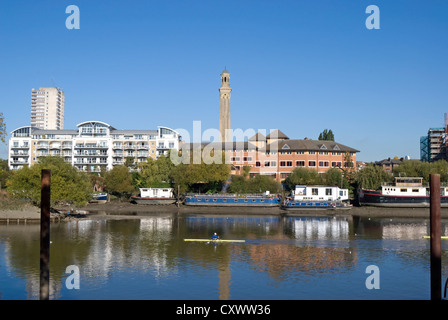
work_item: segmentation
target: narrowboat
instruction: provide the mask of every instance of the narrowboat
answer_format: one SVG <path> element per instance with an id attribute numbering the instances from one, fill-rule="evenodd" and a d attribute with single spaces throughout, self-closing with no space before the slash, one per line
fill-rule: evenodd
<path id="1" fill-rule="evenodd" d="M 430 193 L 429 186 L 423 186 L 423 177 L 395 177 L 395 181 L 390 184 L 383 184 L 380 190 L 359 189 L 358 194 L 358 201 L 361 206 L 399 207 L 430 207 Z M 441 207 L 448 207 L 448 187 L 442 185 L 440 189 L 441 197 Z"/>
<path id="2" fill-rule="evenodd" d="M 139 188 L 140 192 L 140 196 L 131 196 L 131 199 L 138 204 L 157 205 L 167 205 L 172 204 L 176 202 L 176 198 L 173 193 L 173 188 Z"/>
<path id="3" fill-rule="evenodd" d="M 272 195 L 267 192 L 263 194 L 192 194 L 187 194 L 185 197 L 184 204 L 188 206 L 210 206 L 233 207 L 278 207 L 281 202 L 281 197 L 278 195 Z"/>

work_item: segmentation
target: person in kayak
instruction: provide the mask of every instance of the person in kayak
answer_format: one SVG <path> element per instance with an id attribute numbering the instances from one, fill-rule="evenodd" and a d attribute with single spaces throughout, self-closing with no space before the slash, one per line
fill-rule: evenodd
<path id="1" fill-rule="evenodd" d="M 219 238 L 220 237 L 216 234 L 218 233 L 214 233 L 212 236 L 212 240 L 218 240 Z"/>

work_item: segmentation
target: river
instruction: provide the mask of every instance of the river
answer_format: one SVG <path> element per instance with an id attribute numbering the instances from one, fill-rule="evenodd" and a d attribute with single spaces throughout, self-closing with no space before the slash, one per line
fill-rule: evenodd
<path id="1" fill-rule="evenodd" d="M 429 220 L 422 218 L 369 218 L 353 216 L 291 216 L 267 215 L 153 214 L 149 212 L 111 220 L 106 213 L 87 219 L 51 223 L 50 266 L 50 299 L 73 300 L 77 299 L 188 300 L 214 300 L 241 299 L 245 300 L 346 299 L 430 299 L 430 242 L 422 237 L 429 234 Z M 7 300 L 39 299 L 39 223 L 4 223 L 0 223 L 0 299 Z M 215 232 L 225 239 L 244 239 L 245 243 L 227 243 L 185 242 L 184 238 L 208 238 Z M 448 277 L 447 240 L 442 240 L 442 283 Z M 442 219 L 442 234 L 448 234 L 448 221 Z"/>

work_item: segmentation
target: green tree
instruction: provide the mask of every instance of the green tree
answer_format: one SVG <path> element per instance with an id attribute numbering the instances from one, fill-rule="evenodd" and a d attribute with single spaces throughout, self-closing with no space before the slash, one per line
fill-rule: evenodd
<path id="1" fill-rule="evenodd" d="M 316 170 L 309 168 L 296 167 L 291 173 L 285 180 L 284 182 L 290 190 L 294 189 L 296 185 L 315 185 L 322 184 L 322 179 Z"/>
<path id="2" fill-rule="evenodd" d="M 341 169 L 335 168 L 331 168 L 324 174 L 324 178 L 325 184 L 333 186 L 338 186 L 341 188 L 349 188 L 349 183 L 347 179 Z"/>
<path id="3" fill-rule="evenodd" d="M 6 188 L 6 184 L 7 180 L 11 173 L 8 166 L 8 160 L 0 159 L 0 190 L 4 188 Z"/>
<path id="4" fill-rule="evenodd" d="M 439 160 L 435 162 L 422 162 L 418 160 L 404 160 L 399 166 L 395 167 L 393 172 L 395 176 L 419 177 L 423 178 L 424 183 L 429 183 L 429 174 L 440 174 L 441 178 L 441 181 L 448 181 L 448 162 L 444 160 Z"/>
<path id="5" fill-rule="evenodd" d="M 375 190 L 381 187 L 382 183 L 387 182 L 391 182 L 393 178 L 390 174 L 386 173 L 380 166 L 375 166 L 372 164 L 368 164 L 368 165 L 359 170 L 356 174 L 355 179 L 355 183 L 359 189 L 360 188 Z"/>
<path id="6" fill-rule="evenodd" d="M 331 129 L 330 130 L 324 129 L 324 131 L 323 132 L 319 134 L 318 140 L 323 140 L 334 141 L 334 135 Z"/>
<path id="7" fill-rule="evenodd" d="M 175 166 L 174 165 L 170 171 L 176 192 L 178 185 L 181 193 L 191 191 L 196 187 L 201 187 L 201 192 L 205 192 L 210 189 L 217 190 L 221 190 L 223 184 L 228 178 L 230 174 L 230 165 L 225 163 L 225 153 L 221 151 L 221 155 L 216 157 L 222 161 L 210 163 L 205 163 L 203 158 L 201 159 L 201 163 L 193 163 L 192 155 L 187 155 L 191 157 L 189 163 L 181 163 Z"/>
<path id="8" fill-rule="evenodd" d="M 228 191 L 231 193 L 246 193 L 247 191 L 247 178 L 242 175 L 233 175 L 231 179 L 231 183 L 230 183 Z"/>
<path id="9" fill-rule="evenodd" d="M 8 190 L 9 194 L 16 198 L 29 198 L 35 205 L 40 205 L 41 195 L 41 173 L 42 169 L 47 169 L 51 170 L 51 206 L 63 202 L 72 203 L 76 205 L 85 205 L 91 197 L 91 185 L 87 174 L 79 171 L 69 163 L 60 157 L 47 156 L 49 157 L 40 157 L 38 162 L 31 167 L 25 166 L 21 169 L 14 171 L 7 181 Z"/>
<path id="10" fill-rule="evenodd" d="M 271 193 L 279 193 L 282 191 L 282 187 L 280 183 L 279 183 L 272 177 L 268 175 L 257 175 L 253 178 L 248 179 L 247 190 L 246 192 L 251 193 L 259 193 L 263 192 L 268 191 Z"/>
<path id="11" fill-rule="evenodd" d="M 0 141 L 5 142 L 5 138 L 7 134 L 6 130 L 6 126 L 5 119 L 2 112 L 1 114 L 0 112 Z"/>
<path id="12" fill-rule="evenodd" d="M 116 195 L 120 197 L 125 196 L 129 196 L 135 189 L 132 183 L 132 176 L 127 166 L 122 165 L 118 165 L 113 167 L 113 169 L 105 173 L 104 182 L 107 191 L 112 194 Z"/>

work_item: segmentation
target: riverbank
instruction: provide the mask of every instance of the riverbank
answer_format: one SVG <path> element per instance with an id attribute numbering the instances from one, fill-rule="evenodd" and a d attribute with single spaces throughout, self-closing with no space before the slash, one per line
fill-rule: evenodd
<path id="1" fill-rule="evenodd" d="M 393 208 L 371 207 L 354 207 L 349 210 L 321 210 L 289 211 L 283 210 L 278 207 L 199 207 L 180 205 L 180 207 L 173 205 L 139 205 L 127 202 L 111 202 L 103 204 L 89 204 L 81 208 L 73 209 L 69 207 L 56 207 L 55 209 L 63 212 L 72 211 L 68 217 L 85 218 L 102 216 L 104 218 L 117 216 L 138 218 L 150 214 L 158 213 L 163 214 L 232 214 L 281 215 L 293 216 L 306 215 L 314 215 L 318 216 L 325 215 L 348 215 L 366 217 L 390 217 L 429 218 L 430 208 Z M 40 208 L 29 205 L 25 205 L 20 208 L 16 208 L 8 210 L 0 209 L 0 220 L 40 220 Z M 448 208 L 441 208 L 441 214 L 442 218 L 448 218 Z M 51 217 L 56 218 L 58 214 L 53 213 Z M 82 214 L 76 215 L 77 212 Z"/>

